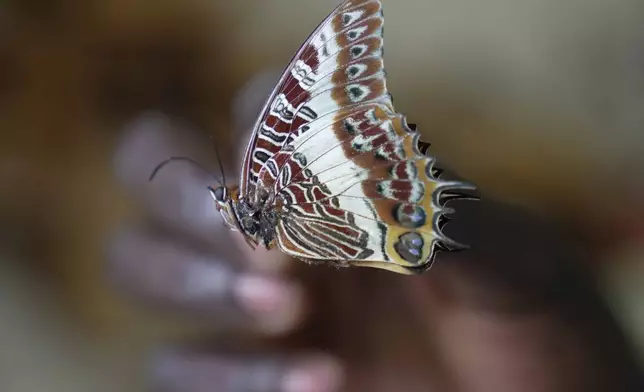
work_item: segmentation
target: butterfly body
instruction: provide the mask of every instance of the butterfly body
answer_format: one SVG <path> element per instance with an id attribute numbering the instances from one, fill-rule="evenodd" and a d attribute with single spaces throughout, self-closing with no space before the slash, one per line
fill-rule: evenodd
<path id="1" fill-rule="evenodd" d="M 215 188 L 210 188 L 211 195 L 216 204 L 216 207 L 223 217 L 225 222 L 231 229 L 241 231 L 250 247 L 254 248 L 260 243 L 268 249 L 272 249 L 275 245 L 276 227 L 278 222 L 280 209 L 280 204 L 266 197 L 257 198 L 251 197 L 239 197 L 237 186 L 231 189 L 223 186 Z"/>
<path id="2" fill-rule="evenodd" d="M 421 141 L 415 125 L 408 124 L 404 116 L 396 111 L 387 88 L 383 57 L 383 17 L 381 0 L 346 0 L 326 18 L 301 47 L 284 71 L 258 118 L 243 161 L 239 188 L 211 188 L 211 194 L 227 225 L 242 233 L 251 247 L 261 244 L 269 249 L 276 246 L 288 255 L 311 262 L 347 266 L 367 266 L 408 274 L 419 274 L 431 267 L 436 251 L 461 249 L 465 247 L 446 237 L 442 230 L 451 209 L 445 207 L 446 201 L 467 196 L 463 191 L 475 189 L 471 185 L 458 181 L 443 181 L 433 158 L 425 154 L 429 145 Z"/>

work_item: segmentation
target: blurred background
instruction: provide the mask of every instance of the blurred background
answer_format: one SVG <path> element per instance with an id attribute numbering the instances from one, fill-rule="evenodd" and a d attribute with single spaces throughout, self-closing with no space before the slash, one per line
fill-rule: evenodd
<path id="1" fill-rule="evenodd" d="M 138 391 L 142 382 L 145 351 L 159 340 L 190 335 L 199 328 L 165 314 L 144 310 L 116 296 L 104 279 L 103 240 L 120 220 L 134 213 L 112 176 L 112 152 L 124 124 L 147 109 L 159 110 L 183 118 L 219 140 L 230 140 L 231 106 L 236 91 L 257 72 L 284 66 L 305 38 L 339 1 L 253 0 L 220 1 L 184 0 L 0 0 L 0 348 L 0 391 Z M 604 263 L 594 267 L 599 284 L 633 345 L 644 356 L 644 207 L 644 5 L 640 0 L 449 0 L 386 0 L 385 64 L 396 107 L 417 124 L 443 162 L 494 196 L 547 214 L 592 240 Z"/>

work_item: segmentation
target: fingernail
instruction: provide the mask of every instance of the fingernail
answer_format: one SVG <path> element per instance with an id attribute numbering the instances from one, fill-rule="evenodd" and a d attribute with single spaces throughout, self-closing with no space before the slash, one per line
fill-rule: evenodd
<path id="1" fill-rule="evenodd" d="M 333 392 L 338 391 L 341 385 L 343 376 L 341 367 L 336 361 L 330 358 L 320 357 L 305 360 L 304 362 L 297 364 L 295 368 L 286 374 L 282 380 L 282 390 L 285 392 Z"/>
<path id="2" fill-rule="evenodd" d="M 237 281 L 235 292 L 242 308 L 255 318 L 260 328 L 269 333 L 276 333 L 285 331 L 293 327 L 299 319 L 302 313 L 303 293 L 301 288 L 295 284 L 283 282 L 271 278 L 252 275 L 242 275 Z"/>
<path id="3" fill-rule="evenodd" d="M 256 314 L 263 314 L 273 312 L 284 306 L 292 295 L 290 288 L 283 284 L 271 279 L 262 277 L 245 275 L 239 278 L 237 284 L 237 294 L 244 308 L 249 311 Z"/>

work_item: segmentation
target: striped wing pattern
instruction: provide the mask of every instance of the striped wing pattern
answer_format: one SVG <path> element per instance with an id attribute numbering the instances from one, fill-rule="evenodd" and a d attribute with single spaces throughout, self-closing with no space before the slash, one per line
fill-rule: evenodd
<path id="1" fill-rule="evenodd" d="M 419 273 L 430 267 L 436 250 L 453 250 L 462 246 L 443 236 L 441 229 L 446 221 L 444 203 L 469 186 L 461 182 L 448 182 L 440 180 L 432 158 L 422 154 L 428 145 L 420 141 L 418 132 L 394 109 L 391 96 L 387 91 L 383 55 L 383 14 L 381 0 L 347 0 L 332 12 L 307 40 L 287 67 L 258 120 L 244 160 L 239 192 L 250 198 L 269 197 L 280 205 L 276 244 L 287 254 L 308 261 L 381 268 L 401 273 Z"/>

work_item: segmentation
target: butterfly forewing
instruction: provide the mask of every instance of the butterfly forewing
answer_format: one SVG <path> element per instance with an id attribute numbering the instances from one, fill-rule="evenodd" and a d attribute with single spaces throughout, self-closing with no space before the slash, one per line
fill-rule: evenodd
<path id="1" fill-rule="evenodd" d="M 408 126 L 403 116 L 395 111 L 387 89 L 383 58 L 383 16 L 381 0 L 346 0 L 328 16 L 308 39 L 288 65 L 259 117 L 245 156 L 240 187 L 241 194 L 249 198 L 270 194 L 279 215 L 276 231 L 277 245 L 287 254 L 312 262 L 330 261 L 339 265 L 360 265 L 386 269 L 401 273 L 418 273 L 430 267 L 436 250 L 456 249 L 461 246 L 442 235 L 444 209 L 441 194 L 459 195 L 461 190 L 470 186 L 460 182 L 443 182 L 437 178 L 433 159 L 423 154 L 429 145 L 420 141 L 414 126 Z"/>
<path id="2" fill-rule="evenodd" d="M 352 0 L 343 2 L 323 21 L 304 43 L 284 71 L 261 113 L 259 117 L 245 155 L 240 178 L 240 193 L 245 194 L 253 190 L 260 170 L 270 156 L 278 152 L 298 136 L 308 123 L 328 113 L 338 109 L 338 104 L 333 97 L 334 92 L 333 87 L 341 87 L 331 80 L 338 75 L 339 64 L 347 65 L 347 61 L 343 56 L 351 56 L 355 61 L 371 56 L 380 57 L 382 34 L 377 32 L 367 37 L 368 31 L 362 29 L 361 25 L 374 24 L 369 20 L 377 20 L 382 25 L 381 1 Z M 344 30 L 353 29 L 361 33 L 356 38 L 353 53 L 340 46 L 338 36 Z M 369 52 L 364 49 L 370 45 L 378 52 Z M 353 37 L 353 32 L 345 32 Z"/>

